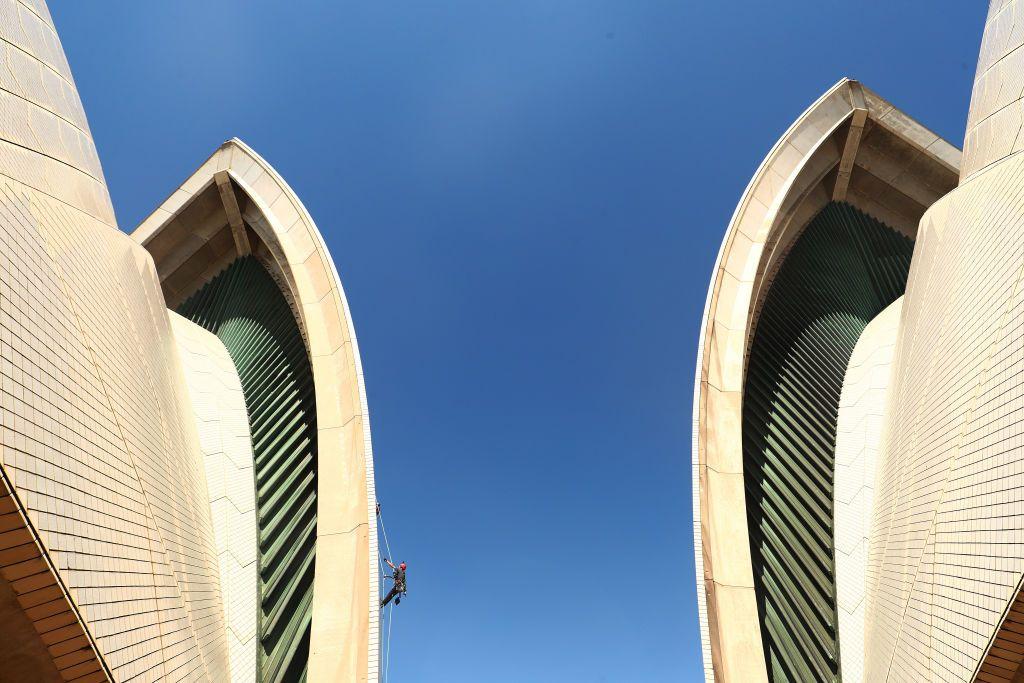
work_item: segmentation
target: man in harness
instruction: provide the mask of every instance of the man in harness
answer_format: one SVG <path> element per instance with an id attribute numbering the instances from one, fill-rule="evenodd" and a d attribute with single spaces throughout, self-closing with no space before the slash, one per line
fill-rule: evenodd
<path id="1" fill-rule="evenodd" d="M 392 599 L 395 599 L 395 605 L 400 604 L 401 597 L 405 595 L 406 591 L 406 563 L 402 562 L 396 567 L 390 560 L 385 559 L 386 564 L 393 569 L 392 579 L 394 584 L 390 591 L 381 603 L 380 607 L 382 608 L 388 604 Z"/>

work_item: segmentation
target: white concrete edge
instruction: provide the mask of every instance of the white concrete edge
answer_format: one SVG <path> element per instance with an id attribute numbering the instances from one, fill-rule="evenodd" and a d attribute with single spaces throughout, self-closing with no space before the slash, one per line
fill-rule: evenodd
<path id="1" fill-rule="evenodd" d="M 704 494 L 700 485 L 700 428 L 702 393 L 700 388 L 705 379 L 704 362 L 712 301 L 723 271 L 724 258 L 739 228 L 740 220 L 756 189 L 789 140 L 813 111 L 830 98 L 840 89 L 847 87 L 850 79 L 844 77 L 816 100 L 792 123 L 774 144 L 751 178 L 734 210 L 723 238 L 712 271 L 699 332 L 694 383 L 694 397 L 691 412 L 692 423 L 691 440 L 692 499 L 695 572 L 702 657 L 706 683 L 714 683 L 715 679 L 712 658 L 712 649 L 703 558 L 704 554 L 701 513 L 701 499 Z"/>
<path id="2" fill-rule="evenodd" d="M 338 291 L 351 342 L 363 423 L 363 441 L 366 473 L 367 511 L 369 542 L 369 568 L 370 584 L 368 609 L 370 617 L 369 636 L 370 649 L 368 679 L 379 678 L 379 597 L 378 540 L 376 518 L 376 499 L 371 430 L 363 367 L 351 312 L 336 265 L 318 228 L 303 203 L 275 169 L 258 154 L 238 138 L 234 137 L 221 146 L 235 145 L 256 161 L 273 178 L 299 211 L 299 218 L 308 225 L 318 247 L 330 266 L 334 285 Z M 254 197 L 255 193 L 232 172 L 232 178 L 248 189 L 249 196 Z M 263 214 L 270 220 L 271 213 L 267 211 Z"/>

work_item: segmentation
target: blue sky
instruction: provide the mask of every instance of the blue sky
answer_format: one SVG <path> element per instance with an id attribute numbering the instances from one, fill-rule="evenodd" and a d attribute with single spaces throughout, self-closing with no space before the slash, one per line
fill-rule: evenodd
<path id="1" fill-rule="evenodd" d="M 690 681 L 700 678 L 690 519 L 690 409 L 697 330 L 713 260 L 735 203 L 764 154 L 795 117 L 842 75 L 854 76 L 959 147 L 984 17 L 984 2 L 907 0 L 889 3 L 638 0 L 563 0 L 387 2 L 196 0 L 169 2 L 51 0 L 51 7 L 83 99 L 121 226 L 129 231 L 224 140 L 239 135 L 278 169 L 302 198 L 324 235 L 341 273 L 360 339 L 373 427 L 378 489 L 396 558 L 408 561 L 411 594 L 395 613 L 390 680 L 441 683 Z"/>

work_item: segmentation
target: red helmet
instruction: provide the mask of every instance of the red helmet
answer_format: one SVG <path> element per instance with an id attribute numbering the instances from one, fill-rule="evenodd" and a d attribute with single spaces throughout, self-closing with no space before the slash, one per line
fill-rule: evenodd
<path id="1" fill-rule="evenodd" d="M 406 564 L 405 562 L 401 562 L 399 566 L 401 568 L 399 569 L 405 570 L 406 568 Z"/>

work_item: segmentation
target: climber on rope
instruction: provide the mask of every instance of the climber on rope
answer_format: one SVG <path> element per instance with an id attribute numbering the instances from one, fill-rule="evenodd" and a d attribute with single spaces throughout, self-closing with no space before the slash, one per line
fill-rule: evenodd
<path id="1" fill-rule="evenodd" d="M 400 604 L 401 599 L 406 593 L 406 563 L 402 562 L 396 567 L 390 560 L 385 559 L 386 564 L 393 569 L 392 579 L 394 584 L 390 591 L 381 603 L 380 607 L 383 608 L 394 598 L 396 605 Z"/>

